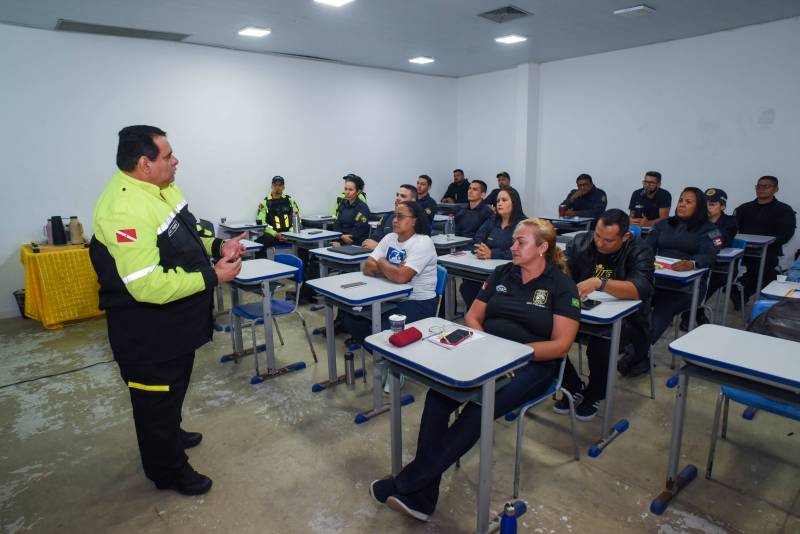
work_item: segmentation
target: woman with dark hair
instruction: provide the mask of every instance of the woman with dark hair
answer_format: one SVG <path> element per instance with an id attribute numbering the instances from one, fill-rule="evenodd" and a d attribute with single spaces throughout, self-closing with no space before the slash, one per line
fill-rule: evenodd
<path id="1" fill-rule="evenodd" d="M 687 271 L 699 268 L 711 267 L 722 244 L 721 234 L 718 228 L 708 220 L 708 212 L 705 194 L 697 187 L 686 187 L 681 194 L 673 216 L 656 224 L 648 235 L 646 241 L 651 247 L 656 255 L 679 260 L 669 267 L 675 271 Z M 654 295 L 650 343 L 655 344 L 659 339 L 675 316 L 691 307 L 691 284 L 687 284 L 657 279 L 656 289 Z M 649 371 L 649 363 L 646 358 L 628 355 L 618 362 L 618 369 L 624 376 L 637 376 Z M 705 276 L 701 282 L 700 291 L 701 302 L 706 290 L 707 280 Z"/>
<path id="2" fill-rule="evenodd" d="M 496 199 L 496 213 L 482 225 L 476 233 L 473 242 L 475 246 L 474 254 L 479 259 L 511 259 L 511 246 L 513 242 L 513 233 L 517 224 L 526 218 L 518 192 L 512 188 L 507 188 L 499 192 Z M 481 283 L 473 280 L 463 280 L 459 290 L 467 309 L 470 307 L 481 287 Z"/>
<path id="3" fill-rule="evenodd" d="M 360 245 L 369 236 L 370 230 L 368 222 L 370 215 L 369 207 L 363 199 L 364 182 L 362 178 L 352 174 L 344 177 L 344 193 L 337 198 L 337 204 L 334 214 L 336 218 L 332 229 L 342 233 L 338 242 L 333 242 L 334 247 L 341 243 L 351 245 Z"/>
<path id="4" fill-rule="evenodd" d="M 550 222 L 542 219 L 528 219 L 519 223 L 514 230 L 511 262 L 495 269 L 466 315 L 465 324 L 468 328 L 526 344 L 534 350 L 531 361 L 515 371 L 509 382 L 496 392 L 494 414 L 497 418 L 547 390 L 557 374 L 560 360 L 570 348 L 578 331 L 580 315 L 580 303 L 576 285 L 568 275 L 566 258 L 555 242 L 555 230 Z M 415 458 L 397 474 L 371 483 L 369 491 L 373 499 L 420 521 L 426 521 L 437 505 L 441 475 L 479 440 L 481 425 L 481 406 L 473 402 L 461 403 L 431 388 L 427 393 L 421 421 Z M 463 410 L 451 425 L 451 416 L 461 405 Z"/>
<path id="5" fill-rule="evenodd" d="M 388 315 L 393 314 L 401 314 L 406 316 L 406 323 L 435 315 L 437 303 L 436 287 L 437 277 L 437 255 L 432 239 L 427 235 L 430 223 L 423 207 L 414 201 L 402 201 L 394 209 L 393 232 L 384 236 L 372 252 L 364 265 L 363 274 L 370 276 L 382 276 L 394 283 L 411 285 L 413 289 L 407 300 L 399 301 L 396 308 L 382 316 L 382 329 L 389 328 Z M 350 334 L 355 342 L 362 343 L 364 338 L 371 333 L 371 320 L 344 312 L 342 319 L 345 330 Z"/>

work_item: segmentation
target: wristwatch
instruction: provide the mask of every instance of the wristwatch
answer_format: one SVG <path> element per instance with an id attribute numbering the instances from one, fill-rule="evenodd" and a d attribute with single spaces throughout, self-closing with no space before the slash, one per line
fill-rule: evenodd
<path id="1" fill-rule="evenodd" d="M 608 280 L 607 278 L 600 278 L 600 285 L 598 289 L 598 291 L 604 292 L 606 284 L 607 284 Z"/>

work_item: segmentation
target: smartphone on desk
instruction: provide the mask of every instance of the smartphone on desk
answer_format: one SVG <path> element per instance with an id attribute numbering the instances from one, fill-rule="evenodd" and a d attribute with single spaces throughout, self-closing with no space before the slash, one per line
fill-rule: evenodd
<path id="1" fill-rule="evenodd" d="M 585 310 L 590 310 L 596 307 L 602 303 L 601 301 L 597 300 L 589 299 L 585 299 L 581 304 L 581 308 Z"/>
<path id="2" fill-rule="evenodd" d="M 457 329 L 444 336 L 441 340 L 441 342 L 448 345 L 455 346 L 472 336 L 472 331 L 463 329 Z"/>
<path id="3" fill-rule="evenodd" d="M 307 233 L 308 235 L 312 235 L 319 234 L 323 232 L 323 230 L 308 230 Z"/>

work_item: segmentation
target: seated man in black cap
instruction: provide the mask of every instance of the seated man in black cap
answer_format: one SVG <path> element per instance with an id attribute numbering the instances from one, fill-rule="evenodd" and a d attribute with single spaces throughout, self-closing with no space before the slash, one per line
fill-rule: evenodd
<path id="1" fill-rule="evenodd" d="M 292 221 L 294 213 L 299 214 L 299 208 L 296 202 L 288 195 L 284 194 L 285 181 L 282 176 L 273 176 L 271 186 L 271 192 L 258 204 L 257 223 L 267 225 L 262 236 L 256 240 L 267 247 L 286 241 L 286 239 L 281 233 L 292 229 Z"/>

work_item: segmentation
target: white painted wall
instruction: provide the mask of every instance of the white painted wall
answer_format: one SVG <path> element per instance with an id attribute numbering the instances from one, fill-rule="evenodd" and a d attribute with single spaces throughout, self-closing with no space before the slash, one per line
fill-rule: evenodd
<path id="1" fill-rule="evenodd" d="M 434 178 L 434 196 L 443 195 L 456 158 L 456 80 L 169 43 L 44 31 L 0 25 L 0 114 L 3 124 L 0 135 L 4 166 L 2 210 L 8 223 L 0 236 L 0 317 L 17 314 L 11 292 L 24 286 L 23 270 L 19 262 L 19 244 L 41 238 L 41 228 L 49 215 L 78 215 L 91 236 L 91 214 L 96 197 L 115 169 L 116 133 L 128 124 L 154 124 L 166 130 L 180 163 L 177 178 L 195 214 L 211 220 L 252 217 L 274 173 L 287 177 L 287 191 L 297 199 L 303 212 L 329 211 L 342 186 L 341 176 L 353 171 L 366 179 L 371 208 L 391 208 L 396 186 L 426 172 Z"/>

